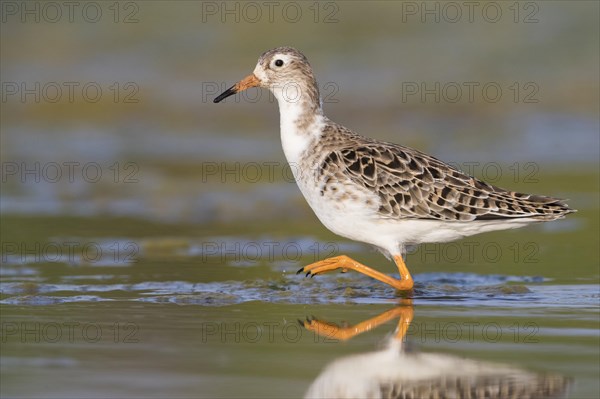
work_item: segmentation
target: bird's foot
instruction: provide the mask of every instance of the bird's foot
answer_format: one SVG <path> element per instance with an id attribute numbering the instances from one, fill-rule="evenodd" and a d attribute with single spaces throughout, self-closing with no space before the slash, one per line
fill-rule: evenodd
<path id="1" fill-rule="evenodd" d="M 324 260 L 313 263 L 302 268 L 298 270 L 297 274 L 304 273 L 307 278 L 310 275 L 312 278 L 316 275 L 336 270 L 341 268 L 342 272 L 346 272 L 348 268 L 349 262 L 357 262 L 353 260 L 347 256 L 342 255 L 336 257 L 328 258 Z"/>
<path id="2" fill-rule="evenodd" d="M 400 256 L 394 258 L 399 268 L 402 279 L 400 280 L 395 279 L 369 267 L 360 263 L 345 255 L 341 255 L 310 264 L 298 270 L 297 274 L 301 273 L 305 273 L 306 277 L 326 273 L 339 269 L 343 272 L 351 270 L 361 273 L 383 282 L 399 290 L 411 290 L 414 284 L 410 275 Z"/>

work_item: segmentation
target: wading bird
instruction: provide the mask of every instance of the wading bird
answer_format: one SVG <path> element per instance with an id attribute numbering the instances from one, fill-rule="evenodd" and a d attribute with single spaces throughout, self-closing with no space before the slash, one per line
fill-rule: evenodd
<path id="1" fill-rule="evenodd" d="M 510 191 L 494 186 L 468 175 L 429 155 L 411 148 L 362 136 L 328 119 L 324 114 L 316 80 L 307 58 L 295 48 L 279 47 L 261 54 L 253 73 L 219 95 L 213 102 L 219 102 L 232 95 L 252 87 L 268 88 L 278 101 L 280 112 L 280 131 L 283 148 L 287 161 L 294 166 L 293 173 L 300 190 L 319 219 L 329 230 L 343 237 L 373 245 L 396 262 L 401 279 L 393 278 L 343 255 L 319 261 L 304 267 L 298 271 L 312 276 L 339 269 L 343 271 L 354 270 L 388 284 L 399 290 L 413 289 L 413 280 L 403 260 L 406 246 L 432 242 L 445 242 L 484 232 L 521 227 L 531 223 L 558 219 L 573 211 L 560 199 Z"/>

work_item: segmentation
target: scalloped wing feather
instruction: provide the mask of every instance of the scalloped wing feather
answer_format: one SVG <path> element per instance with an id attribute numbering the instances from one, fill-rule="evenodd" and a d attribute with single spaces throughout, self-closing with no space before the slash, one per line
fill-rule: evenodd
<path id="1" fill-rule="evenodd" d="M 574 211 L 559 199 L 543 196 L 514 192 L 491 185 L 458 170 L 429 155 L 410 148 L 390 143 L 377 142 L 357 135 L 352 135 L 352 140 L 346 145 L 331 151 L 320 166 L 323 173 L 332 172 L 337 181 L 347 180 L 377 194 L 380 200 L 379 215 L 384 218 L 403 219 L 425 219 L 463 221 L 521 218 L 531 218 L 541 220 L 554 220 Z"/>

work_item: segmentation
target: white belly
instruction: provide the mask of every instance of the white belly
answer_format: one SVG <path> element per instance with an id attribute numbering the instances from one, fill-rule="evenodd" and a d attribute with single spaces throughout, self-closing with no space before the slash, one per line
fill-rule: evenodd
<path id="1" fill-rule="evenodd" d="M 321 129 L 326 120 L 324 117 L 317 118 L 307 131 L 297 131 L 294 118 L 296 110 L 292 109 L 282 115 L 281 126 L 281 138 L 285 155 L 301 191 L 318 218 L 329 230 L 343 237 L 373 245 L 392 255 L 401 254 L 407 244 L 411 245 L 432 242 L 447 242 L 482 232 L 521 227 L 533 221 L 528 219 L 470 222 L 386 218 L 378 213 L 380 202 L 379 196 L 363 187 L 350 182 L 333 184 L 329 181 L 327 189 L 323 192 L 325 177 L 319 176 L 318 166 L 326 155 L 313 157 L 319 151 L 318 142 Z M 309 165 L 307 159 L 312 159 L 315 165 Z"/>
<path id="2" fill-rule="evenodd" d="M 338 196 L 326 195 L 321 196 L 319 184 L 315 179 L 310 179 L 300 176 L 297 182 L 301 191 L 318 218 L 329 230 L 343 237 L 373 245 L 393 255 L 403 253 L 406 245 L 414 245 L 424 243 L 439 243 L 451 241 L 484 232 L 522 227 L 532 222 L 532 219 L 516 219 L 493 221 L 464 222 L 456 221 L 444 221 L 420 219 L 399 219 L 385 218 L 378 214 L 379 204 L 379 197 L 362 187 L 355 186 L 337 189 Z M 352 195 L 344 195 L 351 191 Z M 366 203 L 370 199 L 370 206 Z"/>

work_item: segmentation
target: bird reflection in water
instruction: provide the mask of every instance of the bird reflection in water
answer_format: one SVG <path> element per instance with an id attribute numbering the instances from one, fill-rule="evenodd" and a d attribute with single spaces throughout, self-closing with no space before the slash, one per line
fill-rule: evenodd
<path id="1" fill-rule="evenodd" d="M 419 353 L 406 349 L 405 338 L 413 317 L 413 308 L 411 300 L 405 300 L 402 304 L 377 316 L 352 326 L 340 327 L 333 323 L 312 319 L 308 319 L 302 323 L 305 328 L 321 336 L 344 341 L 398 317 L 398 324 L 394 334 L 387 338 L 381 350 L 339 358 L 326 366 L 307 391 L 305 398 L 401 398 L 405 399 L 450 398 L 566 398 L 569 378 L 554 374 L 539 374 L 505 365 L 468 359 L 453 355 L 438 353 Z"/>

